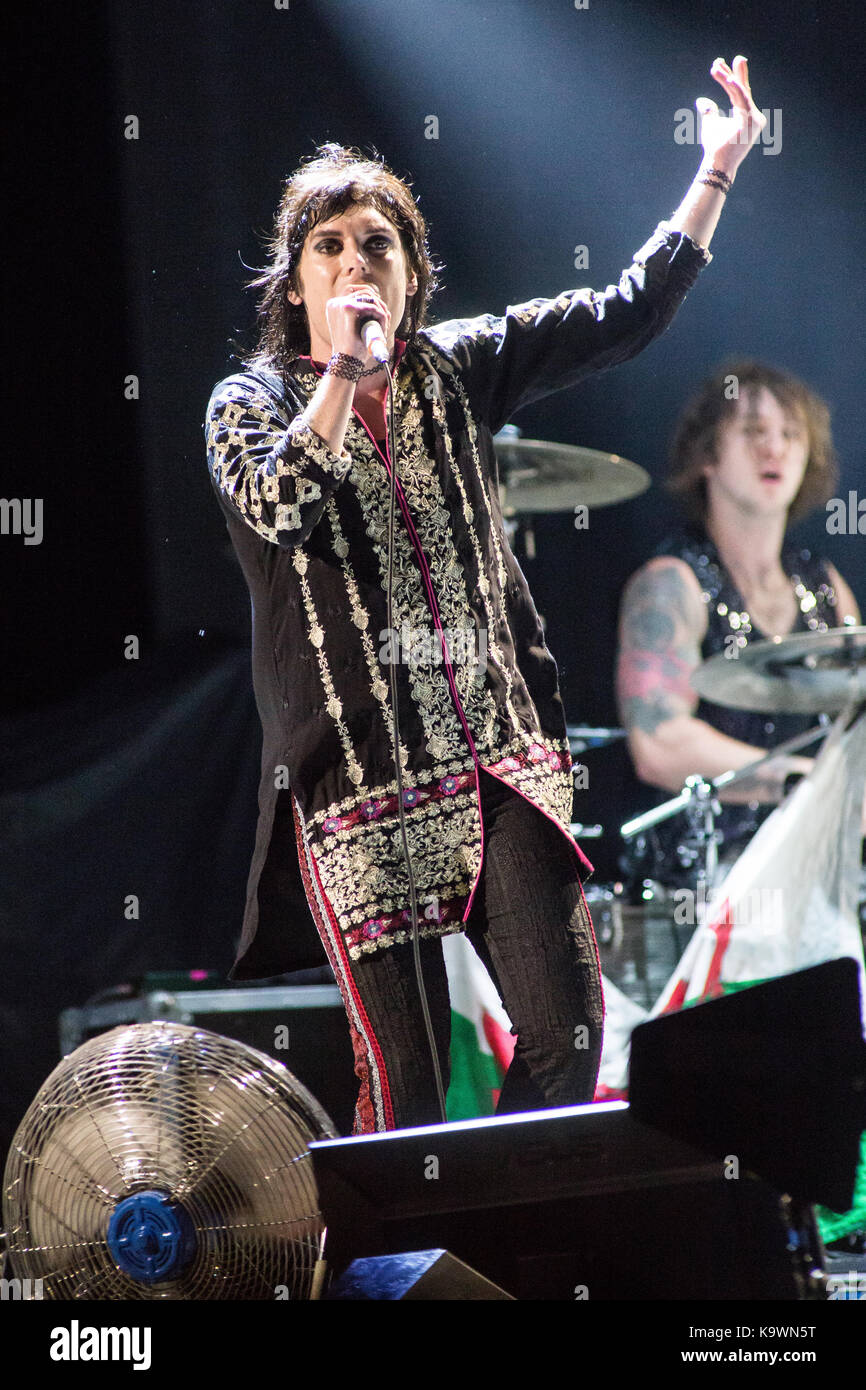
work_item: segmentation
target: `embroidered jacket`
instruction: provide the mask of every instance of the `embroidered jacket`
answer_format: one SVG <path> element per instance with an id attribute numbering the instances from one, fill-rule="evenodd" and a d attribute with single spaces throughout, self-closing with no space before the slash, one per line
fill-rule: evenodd
<path id="1" fill-rule="evenodd" d="M 288 380 L 264 370 L 231 375 L 214 389 L 206 419 L 209 467 L 253 601 L 253 683 L 263 728 L 260 814 L 236 975 L 277 973 L 309 960 L 253 948 L 257 931 L 272 941 L 291 936 L 285 890 L 296 852 L 313 917 L 354 960 L 408 938 L 408 887 L 398 823 L 395 756 L 401 757 L 407 825 L 423 935 L 439 935 L 461 929 L 483 858 L 476 769 L 483 766 L 532 801 L 569 835 L 573 786 L 558 679 L 528 587 L 504 534 L 492 437 L 521 406 L 634 355 L 667 326 L 710 254 L 663 223 L 614 286 L 600 292 L 582 289 L 508 308 L 503 316 L 450 321 L 420 331 L 395 370 L 398 516 L 395 528 L 392 631 L 386 632 L 389 467 L 360 417 L 352 415 L 340 458 L 300 418 L 318 380 L 310 358 L 294 359 Z M 389 672 L 396 659 L 400 740 L 395 748 Z M 298 849 L 286 836 L 290 805 Z"/>

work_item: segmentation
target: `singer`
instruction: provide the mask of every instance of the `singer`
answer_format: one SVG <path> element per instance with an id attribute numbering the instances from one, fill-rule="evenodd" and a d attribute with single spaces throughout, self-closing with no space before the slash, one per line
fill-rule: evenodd
<path id="1" fill-rule="evenodd" d="M 253 600 L 253 680 L 263 728 L 259 823 L 235 979 L 269 975 L 305 964 L 290 906 L 298 869 L 313 919 L 345 1000 L 360 1087 L 355 1132 L 438 1122 L 442 1117 L 413 964 L 409 881 L 397 800 L 396 761 L 402 768 L 404 822 L 417 895 L 423 974 L 442 1078 L 448 1080 L 450 1006 L 440 937 L 465 930 L 492 975 L 517 1032 L 515 1056 L 501 1092 L 498 1113 L 592 1101 L 601 1051 L 603 1006 L 596 946 L 580 883 L 589 866 L 570 836 L 572 780 L 557 673 L 527 586 L 504 533 L 492 437 L 521 406 L 636 354 L 665 328 L 709 257 L 707 247 L 739 165 L 766 122 L 752 100 L 745 58 L 711 69 L 732 104 L 730 117 L 702 98 L 702 165 L 680 209 L 653 233 L 616 285 L 599 292 L 581 289 L 511 307 L 504 313 L 426 326 L 435 277 L 423 218 L 409 189 L 380 159 L 326 144 L 287 181 L 262 275 L 259 346 L 246 368 L 215 387 L 206 418 L 209 469 Z M 390 470 L 398 479 L 394 543 L 388 544 Z M 396 438 L 387 437 L 386 373 L 393 382 Z M 393 630 L 385 631 L 389 571 L 394 585 Z M 397 728 L 389 682 L 396 662 Z"/>

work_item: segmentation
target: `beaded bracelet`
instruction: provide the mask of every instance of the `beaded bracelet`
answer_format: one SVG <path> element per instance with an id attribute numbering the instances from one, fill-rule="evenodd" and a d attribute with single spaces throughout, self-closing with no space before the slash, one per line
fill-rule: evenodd
<path id="1" fill-rule="evenodd" d="M 705 171 L 705 176 L 698 181 L 718 188 L 723 192 L 728 193 L 732 186 L 732 179 L 721 170 L 714 168 L 709 168 Z"/>
<path id="2" fill-rule="evenodd" d="M 359 359 L 348 354 L 336 352 L 330 357 L 325 367 L 325 373 L 337 376 L 352 381 L 357 381 L 364 373 L 363 362 Z"/>
<path id="3" fill-rule="evenodd" d="M 331 374 L 355 381 L 361 378 L 373 375 L 385 369 L 384 364 L 377 362 L 372 368 L 364 369 L 361 360 L 347 354 L 335 353 L 329 360 L 324 370 L 326 374 Z"/>
<path id="4" fill-rule="evenodd" d="M 710 168 L 706 171 L 708 175 L 718 178 L 726 185 L 729 190 L 732 185 L 732 180 L 724 171 L 714 168 Z"/>
<path id="5" fill-rule="evenodd" d="M 715 188 L 719 189 L 719 192 L 727 196 L 728 191 L 724 183 L 720 183 L 719 179 L 709 178 L 699 178 L 698 183 L 706 183 L 707 188 Z"/>

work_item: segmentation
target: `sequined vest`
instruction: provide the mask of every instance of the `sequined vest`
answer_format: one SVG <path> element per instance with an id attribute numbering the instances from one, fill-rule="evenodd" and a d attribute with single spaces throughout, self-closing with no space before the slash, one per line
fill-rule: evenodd
<path id="1" fill-rule="evenodd" d="M 683 530 L 668 538 L 655 553 L 684 560 L 695 573 L 707 611 L 708 626 L 701 650 L 702 660 L 731 648 L 732 637 L 741 648 L 768 636 L 753 626 L 745 603 L 722 562 L 714 543 L 703 534 Z M 780 560 L 798 599 L 798 617 L 791 634 L 806 631 L 825 631 L 838 625 L 835 593 L 825 562 L 812 556 L 808 550 L 789 547 L 784 550 Z M 725 735 L 760 748 L 773 748 L 816 724 L 815 715 L 768 714 L 726 707 L 701 699 L 694 715 Z M 719 852 L 727 861 L 741 851 L 773 809 L 772 804 L 724 804 L 716 825 L 723 837 Z M 643 861 L 642 873 L 664 883 L 686 882 L 677 860 L 677 845 L 682 832 L 682 817 L 676 817 L 654 830 L 649 848 L 653 864 Z"/>

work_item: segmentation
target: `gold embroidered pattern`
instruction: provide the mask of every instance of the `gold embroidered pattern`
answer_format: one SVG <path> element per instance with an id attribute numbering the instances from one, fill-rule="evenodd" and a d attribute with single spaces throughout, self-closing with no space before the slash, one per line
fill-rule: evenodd
<path id="1" fill-rule="evenodd" d="M 347 948 L 352 959 L 361 959 L 364 955 L 373 953 L 391 945 L 409 942 L 412 938 L 411 928 L 403 928 L 358 945 L 351 945 Z M 463 930 L 463 920 L 459 918 L 449 923 L 436 922 L 432 925 L 426 924 L 422 918 L 419 923 L 419 938 L 443 937 Z"/>
<path id="2" fill-rule="evenodd" d="M 571 772 L 571 758 L 567 742 L 522 730 L 519 735 L 510 741 L 496 766 L 498 774 L 514 788 L 546 811 L 565 829 L 569 831 L 572 818 L 574 793 Z"/>
<path id="3" fill-rule="evenodd" d="M 389 684 L 384 678 L 369 631 L 370 616 L 361 602 L 354 572 L 349 560 L 349 547 L 342 530 L 336 505 L 332 498 L 325 507 L 333 537 L 333 548 L 341 563 L 353 622 L 359 632 L 370 677 L 370 691 L 379 704 L 381 715 L 387 729 L 392 749 L 392 756 L 396 756 Z M 409 761 L 408 749 L 400 741 L 400 756 L 401 768 L 407 770 Z"/>
<path id="4" fill-rule="evenodd" d="M 465 735 L 452 699 L 444 665 L 421 661 L 408 663 L 409 684 L 424 727 L 426 750 L 434 760 L 433 775 L 444 776 L 449 769 L 444 759 L 460 756 L 465 748 Z M 378 559 L 383 590 L 387 590 L 388 544 L 388 479 L 373 446 L 360 426 L 350 421 L 354 464 L 349 481 L 355 486 L 366 524 L 366 530 Z M 395 526 L 393 596 L 393 623 L 397 632 L 421 633 L 431 631 L 433 622 L 409 534 L 402 523 Z M 400 426 L 400 456 L 407 460 L 401 483 L 411 478 L 415 466 L 419 443 L 407 433 L 407 401 L 398 399 Z M 438 549 L 454 544 L 443 530 L 437 540 Z M 434 561 L 431 565 L 435 587 L 443 566 Z M 409 427 L 418 419 L 410 414 Z"/>
<path id="5" fill-rule="evenodd" d="M 263 399 L 253 396 L 238 382 L 229 382 L 212 405 L 208 420 L 207 439 L 209 463 L 217 485 L 264 538 L 278 544 L 279 533 L 300 529 L 302 522 L 300 507 L 322 499 L 320 483 L 304 474 L 310 461 L 339 481 L 348 473 L 352 461 L 346 452 L 339 459 L 299 416 L 288 422 Z M 288 478 L 294 482 L 295 501 L 282 502 L 280 480 Z M 263 503 L 274 507 L 274 526 L 263 519 Z M 285 448 L 297 452 L 297 457 L 285 457 Z"/>
<path id="6" fill-rule="evenodd" d="M 308 635 L 317 655 L 321 680 L 327 699 L 325 708 L 337 727 L 346 758 L 348 775 L 353 784 L 359 787 L 363 785 L 364 774 L 355 752 L 348 729 L 342 718 L 342 704 L 335 691 L 327 657 L 323 649 L 325 636 L 324 630 L 319 622 L 306 573 L 308 566 L 308 557 L 301 546 L 293 550 L 292 561 L 299 580 L 303 602 L 308 621 Z"/>
<path id="7" fill-rule="evenodd" d="M 513 682 L 510 667 L 496 639 L 497 618 L 491 599 L 491 587 L 485 571 L 485 560 L 460 471 L 454 458 L 443 404 L 437 396 L 433 402 L 433 409 L 441 428 L 450 469 L 463 498 L 464 512 L 478 567 L 478 587 L 484 604 L 487 623 L 487 637 L 489 653 L 501 674 L 505 690 L 506 709 L 515 728 L 521 726 L 512 701 Z M 500 586 L 500 595 L 504 596 L 507 580 L 503 557 L 478 455 L 475 425 L 466 396 L 459 379 L 455 375 L 454 382 L 468 432 L 478 482 L 489 518 L 489 532 L 497 560 L 497 570 Z"/>
<path id="8" fill-rule="evenodd" d="M 306 829 L 321 881 L 353 959 L 408 938 L 404 929 L 383 928 L 383 919 L 408 910 L 408 883 L 399 837 L 398 812 L 391 802 L 397 797 L 395 781 L 364 796 L 356 796 L 309 818 Z M 443 908 L 468 897 L 481 866 L 481 828 L 473 763 L 469 758 L 453 775 L 437 780 L 425 775 L 404 791 L 407 830 L 420 914 L 438 905 L 439 923 L 423 928 L 428 935 L 461 929 Z M 521 732 L 489 768 L 546 813 L 568 833 L 572 814 L 572 786 L 567 743 Z"/>
<path id="9" fill-rule="evenodd" d="M 328 445 L 299 415 L 290 423 L 287 434 L 292 444 L 326 472 L 332 473 L 340 480 L 348 474 L 351 465 L 351 456 L 344 450 L 340 456 L 335 455 Z"/>
<path id="10" fill-rule="evenodd" d="M 405 434 L 401 456 L 408 461 L 401 474 L 401 482 L 421 544 L 428 561 L 443 627 L 455 642 L 459 634 L 466 634 L 466 640 L 451 666 L 461 703 L 477 744 L 485 749 L 492 745 L 496 724 L 495 702 L 486 685 L 486 660 L 474 659 L 486 654 L 477 638 L 475 624 L 467 590 L 468 579 L 456 551 L 440 482 L 424 447 L 422 415 L 414 401 L 405 410 Z"/>
<path id="11" fill-rule="evenodd" d="M 346 830 L 338 828 L 339 817 L 327 818 L 311 843 L 319 872 L 343 932 L 373 916 L 404 910 L 409 902 L 408 879 L 399 838 L 398 815 L 394 813 L 359 823 Z M 481 856 L 479 815 L 473 780 L 472 791 L 406 809 L 407 834 L 419 903 L 469 892 L 480 867 Z"/>

